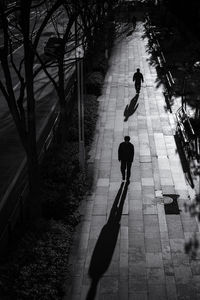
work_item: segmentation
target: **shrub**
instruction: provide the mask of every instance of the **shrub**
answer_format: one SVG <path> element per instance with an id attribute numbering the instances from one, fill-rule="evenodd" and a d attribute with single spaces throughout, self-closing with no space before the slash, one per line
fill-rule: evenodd
<path id="1" fill-rule="evenodd" d="M 87 77 L 85 82 L 86 88 L 87 93 L 89 94 L 93 94 L 100 97 L 103 84 L 104 78 L 101 72 L 96 71 L 94 72 L 89 73 Z"/>
<path id="2" fill-rule="evenodd" d="M 85 96 L 84 94 L 84 126 L 85 142 L 86 146 L 88 146 L 92 140 L 95 129 L 96 122 L 98 115 L 98 104 L 97 97 L 94 95 L 90 94 L 86 94 Z M 68 140 L 70 143 L 76 141 L 78 141 L 78 115 L 77 106 L 73 113 L 72 122 L 70 127 L 68 131 Z"/>
<path id="3" fill-rule="evenodd" d="M 96 125 L 96 121 L 98 117 L 98 108 L 99 102 L 97 101 L 97 97 L 94 95 L 85 95 L 84 100 L 85 108 L 85 116 L 84 120 L 85 132 L 85 143 L 87 146 L 90 145 L 90 144 L 93 139 L 93 137 Z"/>
<path id="4" fill-rule="evenodd" d="M 68 256 L 71 240 L 71 228 L 62 222 L 56 222 L 52 220 L 48 221 L 42 220 L 28 230 L 15 250 L 15 255 L 9 255 L 4 263 L 0 268 L 0 298 L 20 300 L 28 299 L 29 300 L 62 299 L 64 292 L 62 285 L 59 283 L 63 282 L 66 277 L 66 269 Z"/>
<path id="5" fill-rule="evenodd" d="M 62 150 L 56 153 L 52 152 L 49 157 L 45 161 L 43 166 L 42 181 L 42 195 L 43 203 L 42 208 L 44 218 L 51 218 L 58 219 L 67 218 L 72 212 L 75 209 L 73 208 L 78 206 L 80 199 L 75 200 L 73 197 L 73 191 L 76 195 L 76 192 L 72 185 L 73 181 L 77 178 L 82 179 L 79 175 L 78 150 L 78 143 L 69 143 L 67 142 Z M 86 183 L 83 179 L 80 183 L 85 188 Z M 80 198 L 84 195 L 80 193 Z"/>
<path id="6" fill-rule="evenodd" d="M 108 62 L 106 58 L 105 60 L 105 56 L 104 53 L 101 53 L 98 58 L 98 59 L 95 60 L 93 64 L 93 71 L 103 73 L 101 74 L 105 75 L 108 68 Z"/>

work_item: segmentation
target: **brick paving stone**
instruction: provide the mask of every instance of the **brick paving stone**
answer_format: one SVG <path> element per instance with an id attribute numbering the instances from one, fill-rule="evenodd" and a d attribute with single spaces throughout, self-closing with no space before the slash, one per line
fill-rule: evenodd
<path id="1" fill-rule="evenodd" d="M 141 177 L 144 178 L 152 178 L 152 164 L 150 163 L 142 163 L 141 166 Z"/>
<path id="2" fill-rule="evenodd" d="M 142 186 L 154 186 L 154 183 L 153 178 L 149 177 L 151 178 L 141 178 Z"/>
<path id="3" fill-rule="evenodd" d="M 133 234 L 140 233 L 144 233 L 144 225 L 142 219 L 141 221 L 135 220 L 129 220 L 129 223 L 128 224 L 130 229 L 129 230 L 130 234 L 135 235 Z"/>
<path id="4" fill-rule="evenodd" d="M 133 293 L 129 293 L 129 299 L 146 300 L 148 299 L 148 293 L 146 292 L 131 292 Z"/>
<path id="5" fill-rule="evenodd" d="M 157 252 L 151 253 L 146 252 L 146 257 L 147 267 L 150 268 L 161 268 L 163 264 L 163 262 L 162 253 Z"/>
<path id="6" fill-rule="evenodd" d="M 154 234 L 154 236 L 149 236 L 149 233 L 148 236 L 145 236 L 145 243 L 146 251 L 149 252 L 160 252 L 161 250 L 161 245 L 160 241 L 159 234 Z"/>
<path id="7" fill-rule="evenodd" d="M 165 278 L 164 269 L 162 268 L 156 268 L 152 267 L 150 268 L 151 267 L 147 268 L 147 276 L 148 284 L 151 285 L 160 285 L 158 284 L 164 285 L 165 283 Z"/>
<path id="8" fill-rule="evenodd" d="M 182 265 L 182 264 L 178 266 L 174 266 L 174 271 L 175 275 L 176 283 L 182 285 L 182 284 L 186 284 L 191 281 L 192 277 L 191 267 L 186 265 Z"/>
<path id="9" fill-rule="evenodd" d="M 195 293 L 196 295 L 194 288 L 193 290 L 192 282 L 188 282 L 188 284 L 181 284 L 177 283 L 176 285 L 177 289 L 177 294 L 178 300 L 181 299 L 188 300 L 193 299 L 197 300 L 196 296 Z"/>
<path id="10" fill-rule="evenodd" d="M 140 155 L 140 161 L 141 163 L 145 163 L 145 162 L 147 163 L 150 162 L 148 163 L 152 162 L 152 159 L 150 155 L 146 156 L 148 155 Z"/>
<path id="11" fill-rule="evenodd" d="M 191 261 L 191 266 L 192 274 L 195 275 L 200 275 L 200 261 L 198 260 L 195 260 Z"/>
<path id="12" fill-rule="evenodd" d="M 148 289 L 146 275 L 147 274 L 143 273 L 141 274 L 137 274 L 130 276 L 129 277 L 129 293 L 138 292 L 142 293 L 148 291 Z"/>
<path id="13" fill-rule="evenodd" d="M 174 184 L 173 186 L 171 185 L 167 186 L 162 186 L 162 191 L 163 195 L 168 194 L 178 194 L 180 193 L 176 193 L 176 191 L 174 187 Z"/>
<path id="14" fill-rule="evenodd" d="M 194 275 L 192 279 L 192 282 L 190 282 L 194 285 L 196 294 L 199 294 L 200 292 L 200 275 Z"/>
<path id="15" fill-rule="evenodd" d="M 143 206 L 143 210 L 144 214 L 151 214 L 149 215 L 157 214 L 157 208 L 155 204 L 144 204 Z"/>
<path id="16" fill-rule="evenodd" d="M 183 228 L 184 233 L 188 232 L 192 233 L 190 232 L 198 232 L 199 230 L 196 220 L 194 218 L 190 218 L 192 217 L 188 215 L 187 216 L 183 216 L 182 214 L 180 215 Z"/>
<path id="17" fill-rule="evenodd" d="M 107 276 L 102 278 L 101 277 L 100 284 L 100 294 L 114 294 L 118 292 L 119 281 L 117 277 L 113 276 Z"/>
<path id="18" fill-rule="evenodd" d="M 182 238 L 184 237 L 183 230 L 182 221 L 181 223 L 180 215 L 166 215 L 166 219 L 168 230 L 169 236 L 171 239 Z"/>
<path id="19" fill-rule="evenodd" d="M 118 293 L 112 294 L 108 293 L 110 294 L 101 294 L 99 295 L 99 299 L 106 300 L 118 300 L 119 298 L 118 297 Z"/>
<path id="20" fill-rule="evenodd" d="M 122 253 L 124 252 L 120 253 L 119 269 L 120 277 L 125 277 L 127 281 L 128 277 L 128 253 Z"/>
<path id="21" fill-rule="evenodd" d="M 119 285 L 119 289 L 118 298 L 120 300 L 127 300 L 129 299 L 128 292 L 129 290 L 127 277 L 123 277 L 120 275 Z"/>
<path id="22" fill-rule="evenodd" d="M 93 207 L 93 215 L 105 215 L 105 214 L 107 210 L 107 202 L 103 202 L 105 203 L 95 203 Z"/>
<path id="23" fill-rule="evenodd" d="M 176 238 L 174 239 L 170 239 L 170 246 L 171 252 L 178 253 L 184 253 L 184 239 Z"/>
<path id="24" fill-rule="evenodd" d="M 166 276 L 166 282 L 167 298 L 169 300 L 177 300 L 177 295 L 176 284 L 174 276 Z"/>
<path id="25" fill-rule="evenodd" d="M 138 22 L 136 29 L 131 36 L 116 42 L 109 62 L 110 66 L 105 78 L 102 94 L 98 99 L 99 103 L 99 116 L 93 143 L 90 151 L 89 166 L 89 171 L 93 179 L 91 190 L 80 206 L 81 220 L 75 231 L 69 259 L 70 275 L 67 283 L 65 300 L 85 300 L 91 285 L 92 281 L 88 273 L 95 247 L 101 245 L 101 251 L 97 253 L 93 263 L 97 264 L 101 260 L 101 267 L 105 269 L 98 283 L 95 300 L 113 299 L 120 300 L 177 300 L 188 299 L 193 300 L 200 299 L 200 253 L 196 261 L 192 261 L 184 252 L 185 241 L 189 239 L 194 230 L 200 238 L 196 220 L 191 218 L 184 210 L 184 202 L 190 203 L 189 196 L 193 195 L 186 181 L 176 147 L 174 136 L 176 125 L 174 115 L 165 111 L 166 105 L 163 94 L 163 86 L 156 86 L 157 76 L 155 67 L 149 64 L 149 55 L 146 51 L 147 37 L 143 38 L 143 22 Z M 135 154 L 130 182 L 121 215 L 117 215 L 119 208 L 113 206 L 121 184 L 120 164 L 118 160 L 118 144 L 123 141 L 124 135 L 129 135 L 135 147 Z M 141 69 L 145 81 L 139 94 L 138 107 L 134 114 L 129 117 L 128 121 L 124 122 L 124 109 L 135 95 L 135 91 L 132 76 L 137 67 Z M 181 211 L 179 215 L 165 215 L 164 200 L 166 194 L 178 194 L 178 204 Z M 102 231 L 106 227 L 108 235 L 104 246 L 102 243 Z M 110 249 L 107 243 L 115 239 Z"/>
<path id="26" fill-rule="evenodd" d="M 142 211 L 142 207 L 143 205 L 141 200 L 131 200 L 130 198 L 129 203 L 129 213 L 131 219 L 132 217 L 132 213 L 133 215 L 135 211 L 136 213 L 136 214 Z"/>
<path id="27" fill-rule="evenodd" d="M 149 299 L 158 300 L 167 300 L 167 296 L 166 287 L 164 284 L 151 284 L 148 286 L 149 292 Z"/>
<path id="28" fill-rule="evenodd" d="M 159 233 L 159 229 L 158 216 L 156 215 L 144 215 L 144 221 L 145 229 L 145 233 L 152 234 Z"/>
<path id="29" fill-rule="evenodd" d="M 174 266 L 178 266 L 183 265 L 189 266 L 190 262 L 189 257 L 187 254 L 183 253 L 172 253 L 174 252 L 171 253 L 173 264 Z M 192 268 L 192 265 L 191 266 Z"/>

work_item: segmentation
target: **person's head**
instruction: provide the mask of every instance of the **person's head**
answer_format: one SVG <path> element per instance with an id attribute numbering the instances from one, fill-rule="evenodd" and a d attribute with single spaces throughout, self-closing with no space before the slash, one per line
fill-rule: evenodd
<path id="1" fill-rule="evenodd" d="M 140 72 L 140 70 L 141 69 L 137 68 L 137 72 Z"/>
<path id="2" fill-rule="evenodd" d="M 125 136 L 124 139 L 125 142 L 129 142 L 130 141 L 130 137 L 129 136 Z"/>

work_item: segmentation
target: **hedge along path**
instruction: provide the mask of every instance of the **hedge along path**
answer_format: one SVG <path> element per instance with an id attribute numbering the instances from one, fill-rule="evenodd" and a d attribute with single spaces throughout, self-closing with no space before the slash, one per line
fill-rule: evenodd
<path id="1" fill-rule="evenodd" d="M 200 291 L 193 264 L 184 253 L 184 244 L 190 232 L 197 228 L 196 221 L 184 212 L 183 206 L 189 195 L 190 189 L 185 179 L 173 136 L 175 128 L 174 116 L 166 111 L 162 84 L 158 84 L 159 80 L 154 66 L 150 64 L 150 57 L 146 50 L 148 39 L 144 38 L 143 23 L 139 21 L 134 32 L 115 43 L 110 60 L 110 66 L 105 79 L 103 93 L 98 99 L 99 103 L 99 117 L 96 128 L 96 132 L 88 163 L 93 171 L 93 188 L 80 208 L 82 216 L 81 221 L 76 230 L 69 260 L 71 268 L 70 278 L 66 283 L 66 299 L 162 299 L 177 299 L 182 296 L 195 297 Z M 121 186 L 121 180 L 120 165 L 117 159 L 117 152 L 119 144 L 123 139 L 124 135 L 129 135 L 135 146 L 135 157 L 132 169 L 131 181 L 127 189 Z M 140 68 L 144 76 L 144 80 L 139 97 L 137 110 L 124 123 L 124 111 L 135 95 L 135 91 L 132 78 L 136 68 Z M 164 206 L 164 194 L 179 194 L 178 201 L 179 207 L 183 211 L 178 215 L 165 215 Z"/>

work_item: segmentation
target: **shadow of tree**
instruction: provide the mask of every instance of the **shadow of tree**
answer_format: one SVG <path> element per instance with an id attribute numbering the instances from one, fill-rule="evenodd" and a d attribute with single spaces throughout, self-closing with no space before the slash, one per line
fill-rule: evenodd
<path id="1" fill-rule="evenodd" d="M 125 116 L 124 122 L 126 122 L 131 115 L 133 115 L 137 108 L 139 104 L 137 103 L 139 96 L 139 94 L 136 94 L 132 100 L 131 99 L 129 106 L 127 103 L 127 107 L 126 105 L 124 112 L 124 118 Z"/>
<path id="2" fill-rule="evenodd" d="M 174 136 L 175 142 L 177 147 L 177 151 L 179 155 L 183 171 L 185 175 L 185 177 L 187 181 L 191 187 L 192 188 L 194 188 L 194 184 L 190 168 L 189 161 L 186 156 L 184 149 L 181 143 L 181 139 L 180 139 L 177 131 Z"/>
<path id="3" fill-rule="evenodd" d="M 189 68 L 195 63 L 193 62 L 199 61 L 199 48 L 200 44 L 198 40 L 193 37 L 188 36 L 189 33 L 186 28 L 184 29 L 171 16 L 171 21 L 162 22 L 157 22 L 155 18 L 151 14 L 151 26 L 145 26 L 142 38 L 147 40 L 146 51 L 149 53 L 150 57 L 148 60 L 149 64 L 157 68 L 157 78 L 156 82 L 158 87 L 162 84 L 166 85 L 166 82 L 164 74 L 170 71 L 174 80 L 173 90 L 173 94 L 180 97 L 183 89 L 183 82 L 185 77 L 187 76 L 187 84 L 185 88 L 185 94 L 187 94 L 186 102 L 196 97 L 195 93 L 200 94 L 197 92 L 199 84 L 195 84 L 195 74 L 191 75 L 194 72 Z M 161 51 L 163 52 L 165 59 L 164 68 L 160 68 L 158 60 Z M 162 16 L 157 11 L 157 18 Z M 173 107 L 173 102 L 169 104 Z M 152 32 L 151 27 L 153 27 L 153 35 Z M 199 75 L 197 81 L 199 83 Z M 160 17 L 160 21 L 163 19 Z M 189 81 L 189 76 L 191 78 Z"/>
<path id="4" fill-rule="evenodd" d="M 91 260 L 88 273 L 92 280 L 90 288 L 88 292 L 86 300 L 91 300 L 95 298 L 97 286 L 100 279 L 104 273 L 105 273 L 109 266 L 113 255 L 117 240 L 120 227 L 120 222 L 122 214 L 123 208 L 124 203 L 126 198 L 128 187 L 128 183 L 122 183 L 114 201 L 113 205 L 111 209 L 109 217 L 107 223 L 103 227 L 101 231 L 97 242 L 94 249 Z"/>

